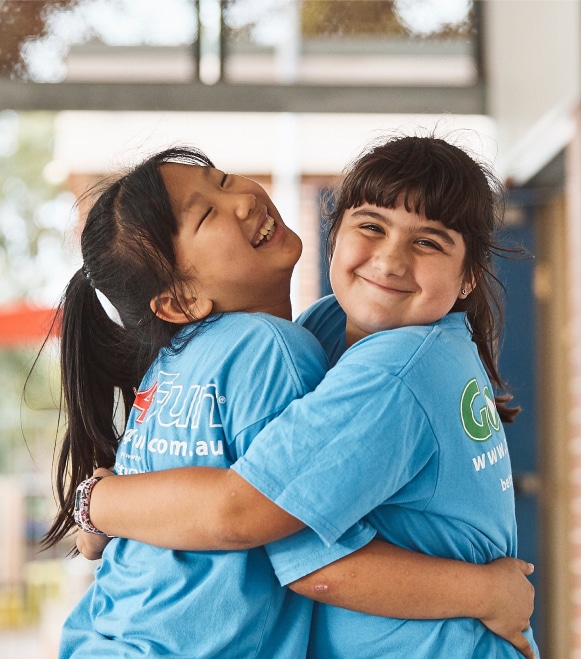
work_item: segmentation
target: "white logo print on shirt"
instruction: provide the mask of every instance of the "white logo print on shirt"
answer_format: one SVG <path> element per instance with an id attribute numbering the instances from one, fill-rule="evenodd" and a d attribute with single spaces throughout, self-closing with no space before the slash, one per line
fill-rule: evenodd
<path id="1" fill-rule="evenodd" d="M 217 384 L 191 385 L 186 389 L 183 385 L 177 384 L 180 374 L 160 371 L 156 382 L 147 389 L 136 392 L 136 397 L 133 407 L 140 413 L 134 418 L 137 424 L 144 426 L 143 430 L 135 427 L 126 429 L 119 450 L 115 469 L 118 474 L 138 473 L 147 470 L 144 460 L 147 454 L 178 463 L 166 466 L 180 466 L 191 463 L 191 458 L 209 456 L 224 456 L 223 439 L 197 439 L 195 434 L 176 435 L 174 430 L 221 429 L 222 425 L 218 410 L 218 403 L 224 403 L 225 399 L 218 395 Z M 151 422 L 158 430 L 165 428 L 174 429 L 173 437 L 152 436 L 147 431 Z"/>

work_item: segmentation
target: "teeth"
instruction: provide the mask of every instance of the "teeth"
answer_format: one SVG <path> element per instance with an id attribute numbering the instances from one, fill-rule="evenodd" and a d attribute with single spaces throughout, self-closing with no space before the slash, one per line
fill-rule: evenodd
<path id="1" fill-rule="evenodd" d="M 264 226 L 262 227 L 261 232 L 262 235 L 265 236 L 270 232 L 274 225 L 274 219 L 269 216 Z"/>
<path id="2" fill-rule="evenodd" d="M 252 246 L 256 247 L 271 239 L 274 233 L 275 229 L 275 221 L 272 217 L 268 216 L 266 221 L 259 231 L 260 237 Z"/>

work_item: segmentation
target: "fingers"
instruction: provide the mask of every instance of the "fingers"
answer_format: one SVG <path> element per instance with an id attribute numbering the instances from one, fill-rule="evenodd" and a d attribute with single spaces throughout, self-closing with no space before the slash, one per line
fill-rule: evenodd
<path id="1" fill-rule="evenodd" d="M 535 569 L 534 564 L 529 562 L 524 561 L 521 559 L 513 558 L 508 560 L 516 564 L 520 570 L 525 576 L 529 576 L 533 574 Z M 499 559 L 502 560 L 504 559 Z"/>
<path id="2" fill-rule="evenodd" d="M 79 531 L 76 540 L 76 546 L 79 552 L 88 560 L 97 560 L 101 558 L 104 549 L 110 539 L 108 536 L 99 536 Z"/>
<path id="3" fill-rule="evenodd" d="M 84 556 L 88 560 L 97 560 L 101 558 L 102 552 L 95 552 L 88 547 L 81 541 L 77 538 L 76 545 L 78 550 L 80 554 Z"/>
<path id="4" fill-rule="evenodd" d="M 536 659 L 536 655 L 531 646 L 529 642 L 524 635 L 520 634 L 517 639 L 513 641 L 514 647 L 522 653 L 526 659 Z"/>
<path id="5" fill-rule="evenodd" d="M 525 575 L 529 576 L 534 573 L 534 564 L 528 562 L 520 561 L 524 564 L 522 568 Z"/>

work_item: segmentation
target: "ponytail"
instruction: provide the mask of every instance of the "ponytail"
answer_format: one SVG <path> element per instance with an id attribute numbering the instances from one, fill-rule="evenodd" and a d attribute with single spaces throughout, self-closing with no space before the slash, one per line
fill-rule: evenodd
<path id="1" fill-rule="evenodd" d="M 51 546 L 63 538 L 74 527 L 73 514 L 76 485 L 91 475 L 97 466 L 113 466 L 120 434 L 114 423 L 117 399 L 120 395 L 125 419 L 130 411 L 134 398 L 133 387 L 139 384 L 139 375 L 135 370 L 136 356 L 132 352 L 127 330 L 110 319 L 103 308 L 92 285 L 83 271 L 79 270 L 70 281 L 57 311 L 61 316 L 61 362 L 62 388 L 67 419 L 65 433 L 56 462 L 56 493 L 60 511 L 43 540 L 44 546 Z"/>

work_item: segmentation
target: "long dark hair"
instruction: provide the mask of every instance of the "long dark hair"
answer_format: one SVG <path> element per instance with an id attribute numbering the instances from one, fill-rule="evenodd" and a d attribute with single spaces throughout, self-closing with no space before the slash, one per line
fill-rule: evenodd
<path id="1" fill-rule="evenodd" d="M 504 210 L 504 188 L 489 166 L 472 158 L 462 149 L 444 140 L 431 136 L 402 136 L 371 145 L 348 169 L 329 213 L 329 231 L 327 249 L 330 258 L 341 221 L 346 210 L 367 203 L 386 208 L 394 208 L 403 203 L 407 211 L 422 214 L 429 220 L 439 220 L 447 227 L 461 233 L 466 245 L 464 272 L 465 281 L 476 281 L 476 286 L 466 299 L 457 301 L 452 311 L 466 311 L 473 340 L 477 346 L 480 357 L 495 389 L 497 408 L 503 422 L 511 422 L 521 408 L 506 406 L 512 398 L 498 370 L 498 343 L 503 321 L 504 286 L 495 274 L 492 256 L 522 253 L 520 249 L 501 245 L 496 242 L 496 232 L 502 225 Z"/>
<path id="2" fill-rule="evenodd" d="M 178 231 L 178 225 L 159 167 L 170 161 L 213 168 L 212 162 L 201 152 L 193 148 L 179 147 L 157 153 L 104 187 L 88 213 L 81 237 L 83 267 L 74 274 L 67 287 L 56 314 L 61 326 L 61 374 L 66 423 L 63 441 L 57 456 L 55 489 L 59 508 L 55 520 L 44 538 L 44 546 L 50 547 L 63 538 L 74 526 L 73 511 L 76 485 L 91 475 L 96 466 L 113 466 L 119 437 L 115 422 L 118 402 L 126 420 L 134 401 L 134 391 L 161 348 L 169 346 L 182 325 L 170 323 L 157 317 L 150 307 L 150 301 L 167 290 L 178 290 L 188 279 L 177 268 L 173 240 Z M 122 324 L 113 321 L 106 312 L 96 291 L 103 293 L 117 310 Z"/>

